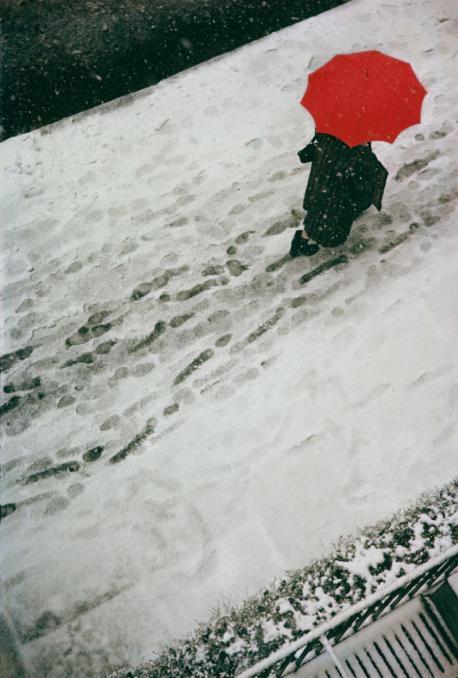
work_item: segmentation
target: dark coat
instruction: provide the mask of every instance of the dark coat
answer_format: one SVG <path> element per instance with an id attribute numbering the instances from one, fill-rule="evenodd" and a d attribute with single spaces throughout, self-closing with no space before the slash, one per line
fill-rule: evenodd
<path id="1" fill-rule="evenodd" d="M 341 244 L 347 239 L 353 222 L 359 215 L 373 203 L 379 211 L 388 173 L 372 151 L 370 147 L 361 145 L 351 148 L 335 137 L 325 134 L 317 133 L 311 143 L 298 153 L 301 162 L 312 162 L 311 169 L 303 204 L 307 214 L 304 220 L 304 228 L 310 238 L 325 247 L 333 247 Z"/>

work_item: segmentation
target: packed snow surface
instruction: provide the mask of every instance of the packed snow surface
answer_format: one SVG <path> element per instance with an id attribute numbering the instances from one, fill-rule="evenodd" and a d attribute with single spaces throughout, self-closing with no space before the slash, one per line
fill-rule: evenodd
<path id="1" fill-rule="evenodd" d="M 190 631 L 214 607 L 227 599 L 235 603 L 281 573 L 327 551 L 334 540 L 389 513 L 455 475 L 458 428 L 456 207 L 458 195 L 456 48 L 458 9 L 446 0 L 357 0 L 284 30 L 172 78 L 119 105 L 109 105 L 59 124 L 2 143 L 2 342 L 3 504 L 7 505 L 1 527 L 5 612 L 32 675 L 96 676 L 108 666 L 147 659 L 159 645 Z M 313 136 L 313 121 L 299 104 L 309 72 L 338 52 L 378 49 L 410 62 L 427 90 L 421 124 L 405 131 L 392 146 L 374 143 L 374 150 L 390 172 L 382 213 L 372 208 L 359 218 L 346 245 L 305 260 L 284 258 L 299 220 L 307 171 L 295 154 Z M 302 277 L 329 260 L 335 264 L 315 277 Z"/>

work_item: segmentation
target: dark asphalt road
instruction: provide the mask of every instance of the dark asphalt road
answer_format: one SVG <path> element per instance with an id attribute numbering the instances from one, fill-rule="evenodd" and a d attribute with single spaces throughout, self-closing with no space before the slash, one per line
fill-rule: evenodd
<path id="1" fill-rule="evenodd" d="M 342 3 L 348 0 L 229 0 L 223 3 L 212 0 L 96 0 L 0 0 L 1 37 L 0 120 L 3 130 L 0 138 L 6 138 L 52 122 L 128 93 L 151 85 L 175 73 L 291 24 Z"/>

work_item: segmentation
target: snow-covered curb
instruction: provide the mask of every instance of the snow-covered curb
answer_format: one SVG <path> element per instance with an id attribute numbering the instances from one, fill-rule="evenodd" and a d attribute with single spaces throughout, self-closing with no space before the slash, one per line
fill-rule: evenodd
<path id="1" fill-rule="evenodd" d="M 333 617 L 448 549 L 458 542 L 457 515 L 458 479 L 432 494 L 424 495 L 412 506 L 388 519 L 362 531 L 357 537 L 342 539 L 332 554 L 302 569 L 289 572 L 284 577 L 237 608 L 217 613 L 211 622 L 200 626 L 192 638 L 184 640 L 166 649 L 151 661 L 137 668 L 120 670 L 111 674 L 111 678 L 150 678 L 162 676 L 192 676 L 198 678 L 232 676 Z"/>

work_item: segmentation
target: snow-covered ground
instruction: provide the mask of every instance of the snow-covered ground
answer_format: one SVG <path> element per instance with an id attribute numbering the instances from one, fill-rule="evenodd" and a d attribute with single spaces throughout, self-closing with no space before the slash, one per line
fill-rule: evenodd
<path id="1" fill-rule="evenodd" d="M 294 26 L 161 83 L 118 106 L 109 105 L 52 127 L 9 140 L 0 145 L 2 169 L 3 388 L 3 503 L 12 506 L 1 526 L 4 610 L 33 676 L 95 676 L 110 665 L 147 659 L 159 645 L 187 632 L 222 601 L 238 601 L 273 578 L 325 552 L 339 535 L 373 522 L 456 474 L 458 383 L 456 217 L 458 194 L 456 47 L 458 9 L 445 0 L 357 0 Z M 307 171 L 294 155 L 313 134 L 313 122 L 298 103 L 306 84 L 306 74 L 336 53 L 377 48 L 411 62 L 427 89 L 422 124 L 404 132 L 393 146 L 375 144 L 373 149 L 391 172 L 381 215 L 372 209 L 357 221 L 347 245 L 306 260 L 283 259 L 300 216 Z M 301 284 L 303 274 L 340 255 L 339 264 Z"/>

